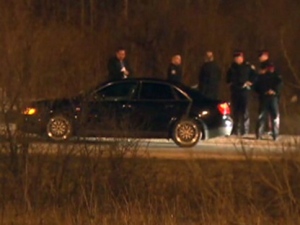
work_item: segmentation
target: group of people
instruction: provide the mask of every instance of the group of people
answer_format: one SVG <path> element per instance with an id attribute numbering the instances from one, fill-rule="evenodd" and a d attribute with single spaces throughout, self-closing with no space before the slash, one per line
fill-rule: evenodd
<path id="1" fill-rule="evenodd" d="M 260 63 L 257 71 L 254 66 L 244 60 L 244 53 L 240 51 L 235 52 L 233 56 L 233 62 L 227 72 L 226 81 L 229 86 L 231 94 L 232 114 L 234 121 L 233 133 L 239 135 L 244 135 L 249 133 L 249 115 L 248 111 L 249 95 L 250 91 L 253 90 L 257 93 L 258 97 L 259 107 L 258 119 L 256 127 L 256 138 L 261 140 L 264 133 L 265 124 L 268 122 L 269 127 L 273 140 L 277 140 L 279 133 L 279 102 L 280 92 L 282 85 L 282 80 L 280 75 L 273 64 L 269 59 L 269 52 L 266 50 L 261 50 L 258 55 L 258 59 Z"/>
<path id="2" fill-rule="evenodd" d="M 270 53 L 266 50 L 261 50 L 258 55 L 259 65 L 257 69 L 251 64 L 245 60 L 244 52 L 240 51 L 234 51 L 233 56 L 233 61 L 226 73 L 226 82 L 229 87 L 231 95 L 231 101 L 232 115 L 234 122 L 232 134 L 242 136 L 249 133 L 250 122 L 248 109 L 249 107 L 249 97 L 251 89 L 258 94 L 259 108 L 258 118 L 256 128 L 256 138 L 261 140 L 264 133 L 265 125 L 267 122 L 269 127 L 273 140 L 277 140 L 279 133 L 279 102 L 280 92 L 282 85 L 282 80 L 280 75 L 274 65 L 270 60 Z M 204 58 L 204 62 L 200 69 L 198 77 L 198 89 L 205 97 L 216 99 L 219 97 L 219 87 L 222 73 L 220 68 L 214 59 L 214 55 L 212 51 L 206 51 Z M 115 56 L 109 60 L 108 65 L 109 75 L 110 79 L 123 79 L 132 76 L 132 70 L 126 58 L 126 52 L 124 48 L 118 48 Z M 181 83 L 183 80 L 183 76 L 181 64 L 181 56 L 177 54 L 173 56 L 167 70 L 167 80 Z"/>

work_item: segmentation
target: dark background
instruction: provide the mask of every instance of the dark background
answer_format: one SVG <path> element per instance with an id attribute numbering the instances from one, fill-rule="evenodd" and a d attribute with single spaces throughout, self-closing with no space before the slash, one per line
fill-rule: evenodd
<path id="1" fill-rule="evenodd" d="M 225 72 L 231 63 L 233 50 L 238 49 L 244 50 L 249 61 L 257 65 L 257 51 L 262 48 L 270 49 L 272 59 L 280 70 L 284 79 L 285 85 L 281 101 L 282 113 L 294 113 L 297 103 L 290 104 L 291 97 L 298 92 L 300 85 L 299 69 L 300 9 L 300 0 L 137 0 L 0 0 L 0 83 L 9 97 L 35 98 L 54 97 L 71 95 L 107 79 L 107 73 L 106 64 L 109 57 L 113 55 L 116 47 L 123 46 L 127 49 L 127 54 L 135 73 L 135 77 L 149 77 L 166 78 L 166 69 L 172 54 L 179 53 L 183 56 L 184 82 L 189 85 L 196 84 L 199 67 L 203 61 L 203 54 L 207 49 L 214 51 L 216 58 L 223 70 L 222 98 L 228 99 L 228 90 L 224 81 Z"/>

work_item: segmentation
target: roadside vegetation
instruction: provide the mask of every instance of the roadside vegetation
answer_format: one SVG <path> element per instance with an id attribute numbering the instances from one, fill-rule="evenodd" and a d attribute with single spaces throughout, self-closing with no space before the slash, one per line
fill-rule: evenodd
<path id="1" fill-rule="evenodd" d="M 158 224 L 175 225 L 214 224 L 231 225 L 235 224 L 268 225 L 294 225 L 299 224 L 300 220 L 299 212 L 300 188 L 299 178 L 300 174 L 300 158 L 298 152 L 288 152 L 277 155 L 275 159 L 270 155 L 264 158 L 256 159 L 250 155 L 245 154 L 243 159 L 199 159 L 191 157 L 187 159 L 162 159 L 149 156 L 149 152 L 137 141 L 119 140 L 108 146 L 98 144 L 94 145 L 76 144 L 32 144 L 28 152 L 20 148 L 13 156 L 4 144 L 1 149 L 0 160 L 0 224 L 29 225 L 59 225 L 63 224 L 78 225 L 106 224 L 131 225 L 137 224 L 154 225 Z"/>

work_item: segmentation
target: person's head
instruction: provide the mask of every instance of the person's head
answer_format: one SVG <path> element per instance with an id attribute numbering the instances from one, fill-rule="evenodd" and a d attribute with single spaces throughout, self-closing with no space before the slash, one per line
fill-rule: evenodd
<path id="1" fill-rule="evenodd" d="M 176 65 L 180 65 L 181 63 L 181 56 L 178 54 L 174 55 L 173 55 L 171 60 L 172 64 Z"/>
<path id="2" fill-rule="evenodd" d="M 121 47 L 119 47 L 116 51 L 116 57 L 120 60 L 124 60 L 126 56 L 126 52 L 125 48 Z"/>
<path id="3" fill-rule="evenodd" d="M 237 64 L 242 64 L 244 61 L 244 53 L 241 51 L 235 51 L 233 54 L 233 61 Z"/>
<path id="4" fill-rule="evenodd" d="M 273 63 L 271 62 L 267 62 L 269 63 L 263 63 L 260 70 L 260 74 L 265 74 L 269 72 L 272 73 L 275 71 L 275 67 Z"/>
<path id="5" fill-rule="evenodd" d="M 268 60 L 269 58 L 269 51 L 267 50 L 260 50 L 258 54 L 258 56 L 259 62 L 263 62 Z"/>
<path id="6" fill-rule="evenodd" d="M 214 56 L 212 51 L 206 51 L 204 58 L 205 63 L 206 62 L 209 62 L 214 60 Z"/>

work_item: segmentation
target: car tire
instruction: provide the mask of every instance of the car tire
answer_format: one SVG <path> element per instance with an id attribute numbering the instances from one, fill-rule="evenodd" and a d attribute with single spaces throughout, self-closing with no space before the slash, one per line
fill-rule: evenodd
<path id="1" fill-rule="evenodd" d="M 173 128 L 172 134 L 172 138 L 175 143 L 180 147 L 191 147 L 195 146 L 202 137 L 203 133 L 201 128 L 199 124 L 194 120 L 188 119 L 183 119 L 177 122 L 176 122 Z"/>
<path id="2" fill-rule="evenodd" d="M 47 124 L 46 131 L 47 136 L 51 139 L 57 141 L 61 141 L 69 139 L 71 137 L 72 133 L 73 130 L 71 121 L 66 116 L 62 115 L 55 115 L 50 118 Z"/>

